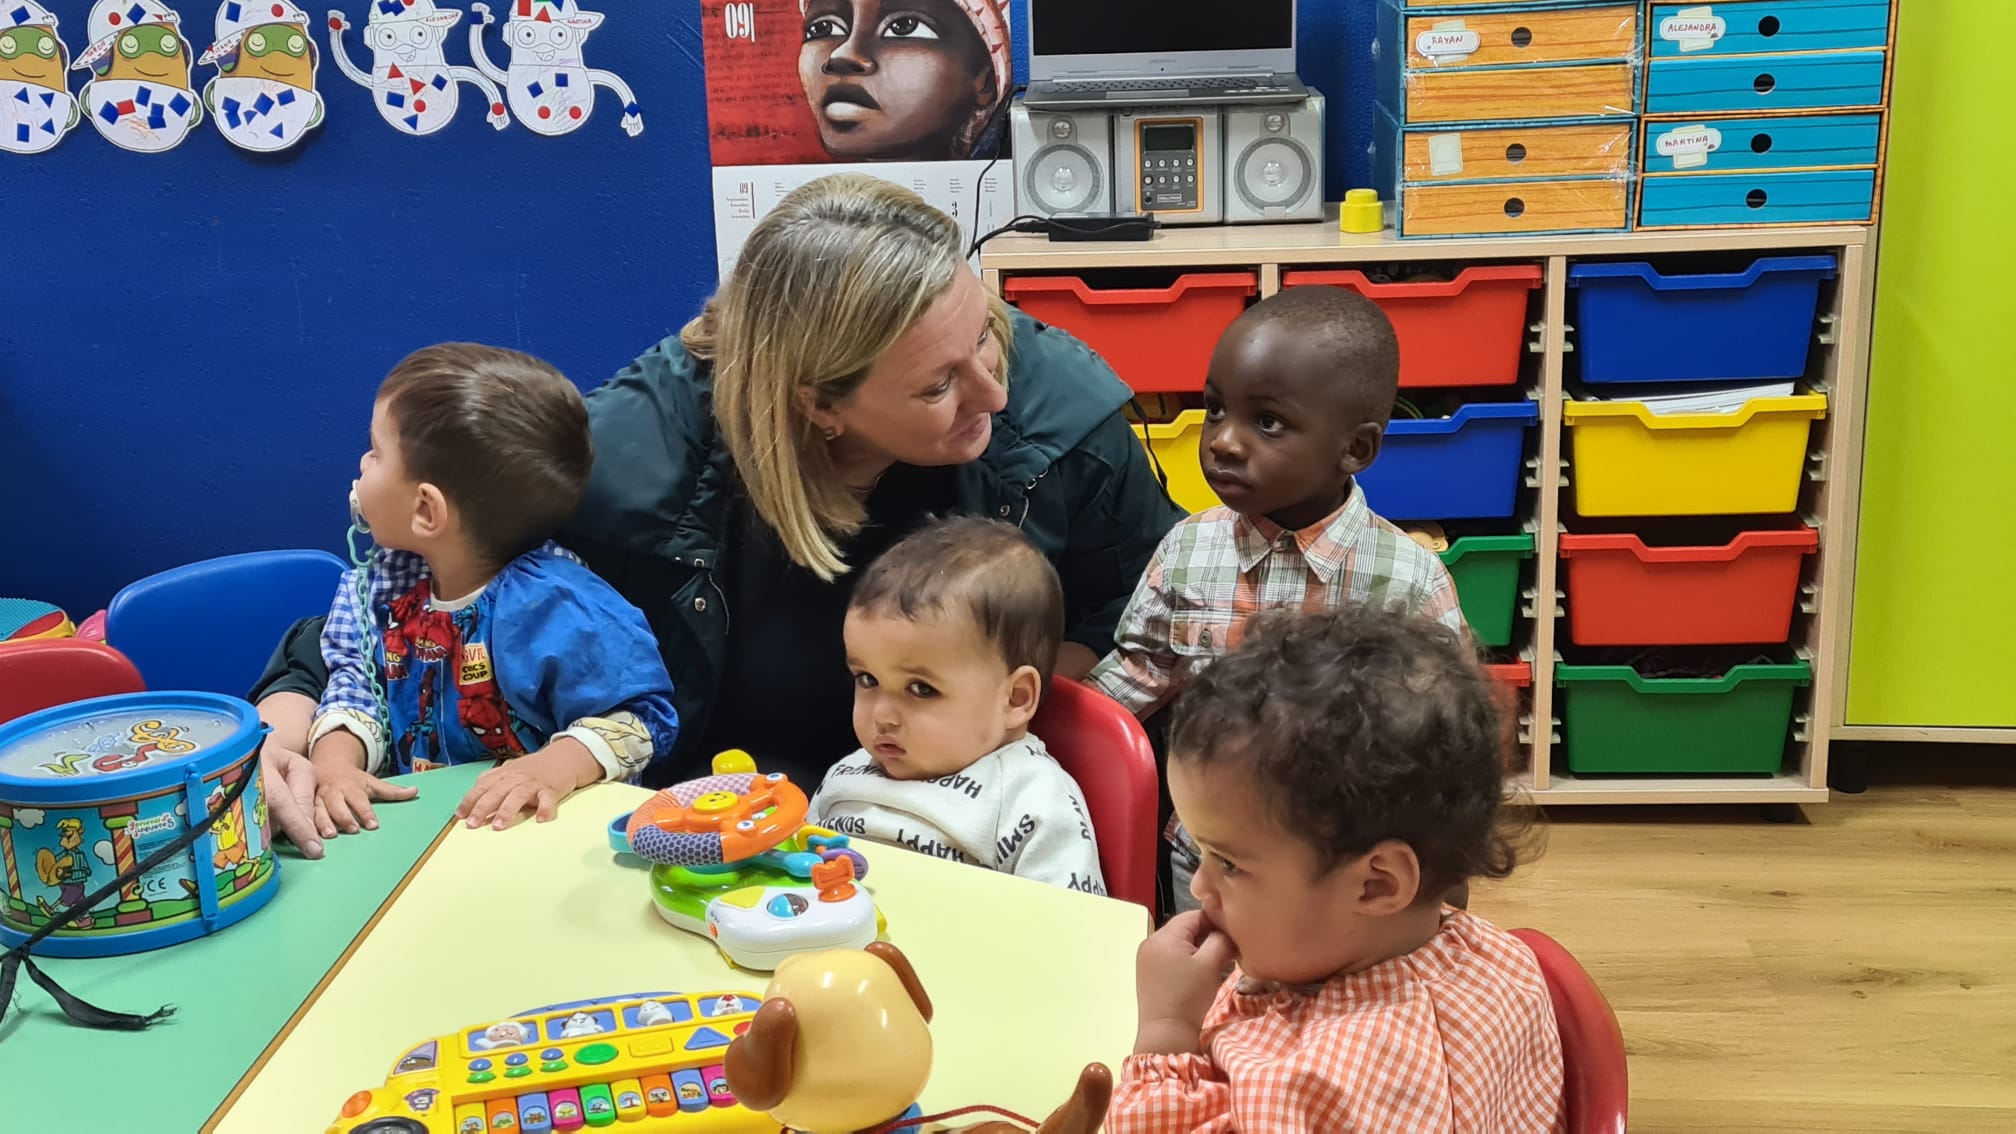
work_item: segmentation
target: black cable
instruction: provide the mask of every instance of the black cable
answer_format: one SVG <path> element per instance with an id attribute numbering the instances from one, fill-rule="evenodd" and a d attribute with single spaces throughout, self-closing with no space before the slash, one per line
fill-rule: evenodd
<path id="1" fill-rule="evenodd" d="M 1011 232 L 1030 234 L 1040 234 L 1048 231 L 1049 223 L 1048 219 L 1029 214 L 1019 214 L 1006 223 L 976 237 L 967 250 L 967 258 L 974 256 L 986 242 L 998 236 Z"/>
<path id="2" fill-rule="evenodd" d="M 1168 477 L 1152 445 L 1143 445 L 1154 474 L 1165 494 L 1168 495 Z M 1127 404 L 1131 408 L 1142 425 L 1145 433 L 1147 425 L 1154 424 L 1138 396 L 1130 396 Z"/>
<path id="3" fill-rule="evenodd" d="M 980 220 L 983 207 L 985 179 L 1010 146 L 1008 131 L 1003 129 L 998 136 L 994 151 L 976 179 L 975 186 L 975 206 L 972 214 L 973 232 L 979 233 Z M 1021 84 L 1011 84 L 1005 97 L 998 103 L 981 132 L 983 138 L 993 131 L 1003 115 L 1010 112 L 1014 98 L 1027 88 Z M 999 235 L 999 231 L 982 236 L 977 236 L 967 253 L 969 259 L 974 255 L 985 240 Z"/>

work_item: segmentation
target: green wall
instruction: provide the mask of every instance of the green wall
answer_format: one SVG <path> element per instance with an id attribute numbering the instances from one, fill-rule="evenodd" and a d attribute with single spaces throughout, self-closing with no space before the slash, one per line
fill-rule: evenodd
<path id="1" fill-rule="evenodd" d="M 1900 11 L 1881 245 L 1847 706 L 1849 725 L 2016 726 L 2016 182 L 2011 137 L 2016 131 L 2016 70 L 1985 44 L 2016 37 L 2016 5 L 2006 0 L 1905 0 Z"/>

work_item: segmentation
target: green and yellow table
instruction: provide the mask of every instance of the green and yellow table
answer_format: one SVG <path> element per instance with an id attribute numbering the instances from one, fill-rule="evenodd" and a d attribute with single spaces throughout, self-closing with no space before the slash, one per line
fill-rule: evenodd
<path id="1" fill-rule="evenodd" d="M 332 840 L 323 862 L 286 861 L 279 893 L 265 910 L 218 935 L 148 954 L 44 963 L 71 991 L 111 1009 L 141 1010 L 174 1002 L 179 1014 L 146 1033 L 108 1033 L 75 1028 L 26 980 L 0 1040 L 0 1078 L 8 1083 L 4 1128 L 269 1134 L 322 1130 L 353 1091 L 380 1085 L 392 1061 L 418 1040 L 529 1007 L 653 988 L 762 991 L 766 978 L 729 967 L 703 939 L 670 928 L 649 909 L 644 872 L 617 864 L 606 843 L 606 825 L 647 797 L 641 789 L 605 784 L 570 799 L 554 822 L 504 831 L 442 829 L 478 769 L 462 767 L 416 776 L 420 799 L 379 808 L 381 830 Z M 934 1000 L 936 1056 L 926 1110 L 987 1102 L 1038 1115 L 1062 1100 L 1085 1062 L 1105 1061 L 1117 1071 L 1133 1037 L 1133 951 L 1148 928 L 1142 909 L 893 849 L 868 846 L 871 890 Z"/>

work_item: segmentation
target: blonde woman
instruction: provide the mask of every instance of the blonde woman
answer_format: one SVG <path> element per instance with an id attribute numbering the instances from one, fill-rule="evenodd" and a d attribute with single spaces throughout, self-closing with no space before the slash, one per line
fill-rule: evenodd
<path id="1" fill-rule="evenodd" d="M 956 223 L 909 191 L 869 175 L 836 173 L 788 195 L 752 232 L 731 275 L 692 322 L 586 397 L 597 460 L 586 497 L 563 541 L 648 616 L 673 679 L 681 732 L 673 750 L 644 773 L 654 787 L 703 773 L 714 751 L 737 746 L 809 787 L 856 745 L 841 624 L 857 570 L 933 514 L 970 513 L 1014 522 L 1057 567 L 1066 595 L 1066 627 L 1056 672 L 1078 678 L 1112 645 L 1115 622 L 1154 548 L 1181 514 L 1159 485 L 1120 411 L 1130 394 L 1105 363 L 1078 341 L 1006 307 L 985 291 L 966 261 Z M 314 624 L 298 627 L 253 696 L 320 693 Z M 291 751 L 292 729 L 280 723 L 268 747 Z"/>

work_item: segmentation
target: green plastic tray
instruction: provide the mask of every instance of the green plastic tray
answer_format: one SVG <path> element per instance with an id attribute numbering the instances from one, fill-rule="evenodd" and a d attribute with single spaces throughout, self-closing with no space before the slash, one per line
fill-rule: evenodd
<path id="1" fill-rule="evenodd" d="M 1453 540 L 1450 547 L 1439 554 L 1455 585 L 1464 618 L 1477 642 L 1488 647 L 1509 646 L 1518 609 L 1520 564 L 1535 555 L 1535 540 L 1531 532 L 1511 535 L 1466 536 Z"/>
<path id="2" fill-rule="evenodd" d="M 1793 713 L 1795 690 L 1811 683 L 1811 665 L 1803 662 L 1741 665 L 1716 678 L 1646 678 L 1627 665 L 1556 665 L 1555 675 L 1563 691 L 1562 719 L 1569 771 L 1579 774 L 1775 774 L 1782 766 Z"/>

